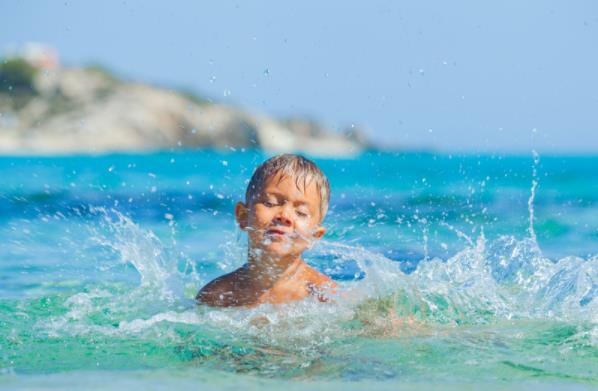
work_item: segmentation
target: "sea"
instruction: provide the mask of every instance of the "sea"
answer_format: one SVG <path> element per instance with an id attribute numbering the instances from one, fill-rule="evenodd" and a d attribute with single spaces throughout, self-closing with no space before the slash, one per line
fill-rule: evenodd
<path id="1" fill-rule="evenodd" d="M 461 389 L 598 390 L 598 155 L 495 154 L 411 152 L 368 152 L 348 158 L 313 158 L 329 178 L 331 189 L 330 209 L 324 221 L 327 234 L 303 255 L 306 262 L 339 283 L 337 299 L 324 303 L 310 299 L 285 305 L 263 305 L 253 308 L 211 308 L 195 303 L 194 296 L 203 284 L 244 264 L 248 241 L 233 219 L 234 204 L 241 201 L 254 168 L 271 155 L 260 151 L 231 148 L 227 150 L 172 151 L 51 157 L 35 156 L 0 156 L 0 389 L 181 389 L 396 390 Z"/>

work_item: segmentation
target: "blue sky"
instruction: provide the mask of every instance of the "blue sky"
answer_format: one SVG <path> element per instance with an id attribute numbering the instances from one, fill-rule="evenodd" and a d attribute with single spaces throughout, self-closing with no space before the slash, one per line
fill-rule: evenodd
<path id="1" fill-rule="evenodd" d="M 598 152 L 598 3 L 594 1 L 508 0 L 497 2 L 463 1 L 423 1 L 411 2 L 377 1 L 359 2 L 335 1 L 304 1 L 291 3 L 270 1 L 169 2 L 119 1 L 88 2 L 56 1 L 0 1 L 0 50 L 6 51 L 27 41 L 45 42 L 57 48 L 64 64 L 101 63 L 128 78 L 160 84 L 190 88 L 215 100 L 280 117 L 308 116 L 338 128 L 354 123 L 366 127 L 370 138 L 382 145 L 450 151 L 481 151 Z"/>

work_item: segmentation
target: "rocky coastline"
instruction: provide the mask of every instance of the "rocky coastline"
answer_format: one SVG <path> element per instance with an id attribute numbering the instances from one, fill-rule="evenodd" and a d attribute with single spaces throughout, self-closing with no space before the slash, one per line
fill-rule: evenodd
<path id="1" fill-rule="evenodd" d="M 209 101 L 185 92 L 120 79 L 100 67 L 39 69 L 25 60 L 16 58 L 0 62 L 0 154 L 7 155 L 39 154 L 43 155 L 87 153 L 92 154 L 179 149 L 214 148 L 258 148 L 272 153 L 297 152 L 323 156 L 344 156 L 357 154 L 371 146 L 361 131 L 353 128 L 340 132 L 329 129 L 314 121 L 299 118 L 283 120 L 253 113 L 234 107 Z"/>

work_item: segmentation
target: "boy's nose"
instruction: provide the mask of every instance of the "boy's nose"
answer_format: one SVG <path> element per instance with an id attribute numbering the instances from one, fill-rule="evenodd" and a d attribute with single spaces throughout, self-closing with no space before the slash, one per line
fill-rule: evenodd
<path id="1" fill-rule="evenodd" d="M 276 216 L 274 220 L 277 223 L 282 224 L 280 225 L 291 226 L 292 224 L 292 219 L 291 219 L 289 210 L 285 207 L 283 207 Z"/>

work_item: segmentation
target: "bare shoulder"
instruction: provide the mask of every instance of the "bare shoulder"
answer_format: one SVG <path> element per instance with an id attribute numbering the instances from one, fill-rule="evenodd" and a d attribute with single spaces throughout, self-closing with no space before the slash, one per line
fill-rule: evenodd
<path id="1" fill-rule="evenodd" d="M 233 305 L 234 297 L 233 292 L 235 288 L 235 282 L 238 281 L 241 272 L 241 268 L 219 277 L 213 280 L 200 289 L 196 296 L 196 300 L 200 303 L 212 306 L 228 306 Z"/>
<path id="2" fill-rule="evenodd" d="M 315 289 L 320 292 L 329 291 L 330 293 L 334 293 L 333 289 L 337 287 L 336 282 L 326 275 L 306 265 L 305 269 L 306 277 L 309 282 L 310 288 Z"/>

